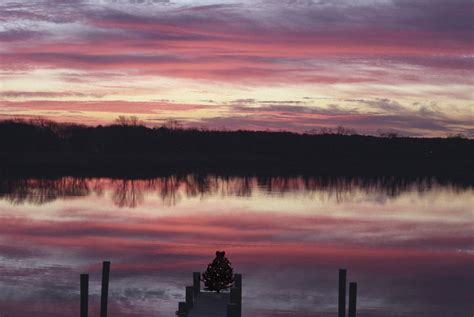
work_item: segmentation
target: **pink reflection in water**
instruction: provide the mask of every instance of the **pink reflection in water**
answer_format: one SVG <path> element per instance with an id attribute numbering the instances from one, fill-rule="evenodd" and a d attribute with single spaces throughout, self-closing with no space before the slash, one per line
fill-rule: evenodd
<path id="1" fill-rule="evenodd" d="M 190 283 L 191 271 L 203 271 L 217 249 L 225 249 L 237 272 L 244 273 L 244 316 L 333 316 L 337 308 L 337 269 L 344 266 L 349 272 L 349 279 L 359 282 L 359 313 L 366 316 L 463 316 L 472 313 L 473 279 L 471 274 L 474 263 L 472 240 L 474 194 L 470 187 L 459 188 L 425 181 L 414 183 L 400 181 L 396 184 L 350 180 L 285 179 L 227 178 L 209 177 L 201 179 L 189 176 L 184 178 L 167 178 L 142 181 L 97 179 L 24 180 L 19 183 L 3 183 L 0 205 L 0 315 L 5 316 L 73 316 L 78 314 L 79 272 L 91 272 L 92 309 L 96 311 L 99 300 L 100 264 L 105 258 L 112 261 L 110 305 L 113 316 L 172 316 L 184 294 L 184 286 Z"/>

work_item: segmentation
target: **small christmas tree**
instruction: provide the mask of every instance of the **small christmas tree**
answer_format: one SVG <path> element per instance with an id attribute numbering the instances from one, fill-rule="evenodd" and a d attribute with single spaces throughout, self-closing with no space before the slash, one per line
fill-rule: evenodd
<path id="1" fill-rule="evenodd" d="M 202 275 L 202 279 L 205 285 L 205 289 L 211 291 L 217 291 L 218 293 L 222 290 L 232 287 L 234 280 L 233 273 L 233 269 L 229 260 L 225 257 L 225 253 L 223 250 L 222 252 L 216 251 L 216 257 L 213 262 L 209 264 L 206 271 Z"/>

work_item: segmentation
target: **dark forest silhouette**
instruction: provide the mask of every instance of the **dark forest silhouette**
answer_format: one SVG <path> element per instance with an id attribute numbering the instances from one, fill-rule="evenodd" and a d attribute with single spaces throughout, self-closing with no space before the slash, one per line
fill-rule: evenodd
<path id="1" fill-rule="evenodd" d="M 416 138 L 391 136 L 380 137 L 330 132 L 325 134 L 300 134 L 288 132 L 239 131 L 210 131 L 194 129 L 184 129 L 176 125 L 156 128 L 145 127 L 138 123 L 120 122 L 113 125 L 95 127 L 56 123 L 42 120 L 34 121 L 6 120 L 0 123 L 0 175 L 51 176 L 55 175 L 98 176 L 157 176 L 166 174 L 195 172 L 204 173 L 272 174 L 355 175 L 443 176 L 472 179 L 474 162 L 474 141 L 460 137 L 442 138 Z"/>

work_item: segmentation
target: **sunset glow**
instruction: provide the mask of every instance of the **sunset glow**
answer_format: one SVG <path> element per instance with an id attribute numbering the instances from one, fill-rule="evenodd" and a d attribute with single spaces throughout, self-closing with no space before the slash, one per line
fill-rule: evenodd
<path id="1" fill-rule="evenodd" d="M 471 0 L 317 1 L 230 1 L 220 0 L 65 1 L 43 0 L 39 1 L 3 1 L 0 5 L 0 118 L 43 117 L 57 121 L 90 124 L 109 124 L 120 115 L 136 115 L 148 126 L 161 125 L 166 119 L 173 118 L 190 127 L 240 129 L 305 131 L 318 127 L 343 126 L 374 135 L 381 130 L 419 136 L 445 136 L 459 133 L 474 137 L 473 88 L 474 48 L 472 15 L 474 4 Z"/>

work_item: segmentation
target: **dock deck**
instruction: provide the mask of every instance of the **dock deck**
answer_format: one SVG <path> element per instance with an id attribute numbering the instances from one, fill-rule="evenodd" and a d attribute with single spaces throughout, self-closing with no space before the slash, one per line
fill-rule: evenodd
<path id="1" fill-rule="evenodd" d="M 179 302 L 179 306 L 176 315 L 180 317 L 241 317 L 242 305 L 242 278 L 241 274 L 234 274 L 235 281 L 234 285 L 229 291 L 225 291 L 220 293 L 201 291 L 200 286 L 200 272 L 193 272 L 193 286 L 186 286 L 186 302 Z"/>
<path id="2" fill-rule="evenodd" d="M 188 313 L 188 317 L 227 317 L 227 307 L 230 302 L 230 293 L 222 293 L 200 292 L 199 296 L 195 298 L 193 307 Z"/>

